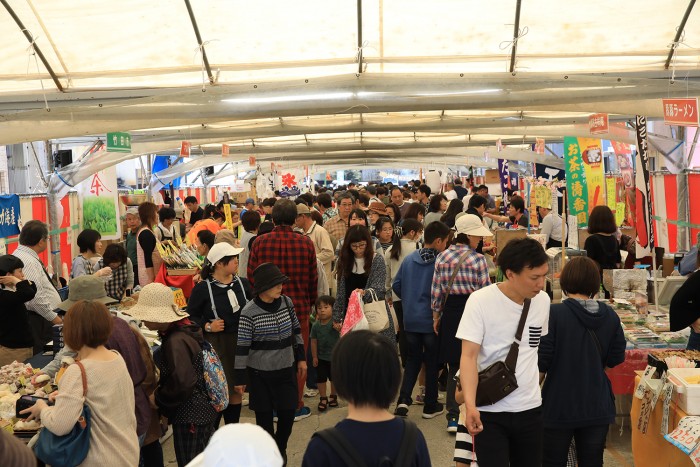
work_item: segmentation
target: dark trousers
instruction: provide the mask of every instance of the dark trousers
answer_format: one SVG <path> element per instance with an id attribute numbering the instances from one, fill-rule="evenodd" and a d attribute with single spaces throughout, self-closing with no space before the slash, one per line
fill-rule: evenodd
<path id="1" fill-rule="evenodd" d="M 402 365 L 405 369 L 408 355 L 408 345 L 405 334 L 404 330 L 403 321 L 403 314 L 402 301 L 393 301 L 394 312 L 395 311 L 398 322 L 395 327 L 397 331 L 398 337 L 399 351 Z"/>
<path id="2" fill-rule="evenodd" d="M 142 467 L 164 467 L 164 461 L 162 448 L 159 440 L 155 441 L 142 447 L 140 452 L 140 456 L 141 456 L 139 465 Z"/>
<path id="3" fill-rule="evenodd" d="M 223 418 L 225 424 L 239 423 L 242 404 L 233 404 L 229 403 L 228 407 L 218 414 L 217 421 L 215 422 L 215 426 L 218 430 L 221 420 Z"/>
<path id="4" fill-rule="evenodd" d="M 173 424 L 173 430 L 174 448 L 178 465 L 180 467 L 184 467 L 205 449 L 216 428 L 214 422 L 204 425 L 197 425 L 190 423 L 183 423 Z"/>
<path id="5" fill-rule="evenodd" d="M 309 339 L 306 355 L 307 357 L 307 370 L 306 387 L 310 389 L 318 389 L 317 380 L 316 369 L 313 365 L 313 360 L 312 356 L 310 338 Z"/>
<path id="6" fill-rule="evenodd" d="M 446 399 L 446 416 L 447 420 L 458 420 L 460 412 L 459 405 L 455 400 L 456 384 L 455 376 L 459 368 L 459 363 L 448 363 L 447 366 Z"/>
<path id="7" fill-rule="evenodd" d="M 543 450 L 543 467 L 566 467 L 568 454 L 572 438 L 575 439 L 578 467 L 599 467 L 603 465 L 603 457 L 609 425 L 605 424 L 571 429 L 544 429 L 545 442 Z"/>
<path id="8" fill-rule="evenodd" d="M 483 425 L 483 431 L 476 436 L 474 444 L 479 466 L 484 467 L 505 467 L 509 466 L 526 467 L 542 467 L 542 459 L 543 428 L 541 407 L 522 412 L 480 412 L 481 421 Z"/>
<path id="9" fill-rule="evenodd" d="M 34 312 L 30 311 L 27 314 L 31 329 L 33 340 L 33 352 L 35 355 L 43 352 L 45 344 L 52 340 L 52 323 L 48 321 L 41 316 Z"/>
<path id="10" fill-rule="evenodd" d="M 418 333 L 402 331 L 405 336 L 408 347 L 408 354 L 399 397 L 399 402 L 409 403 L 411 400 L 411 394 L 421 368 L 422 364 L 425 364 L 425 385 L 426 389 L 425 396 L 425 406 L 434 405 L 437 401 L 438 392 L 437 355 L 437 337 L 434 332 L 428 333 Z"/>
<path id="11" fill-rule="evenodd" d="M 261 427 L 266 431 L 274 438 L 281 453 L 284 459 L 286 459 L 286 452 L 288 440 L 291 435 L 295 414 L 295 410 L 278 410 L 276 413 L 278 418 L 277 427 L 277 431 L 274 430 L 273 417 L 273 412 L 255 412 L 256 420 L 256 424 Z"/>

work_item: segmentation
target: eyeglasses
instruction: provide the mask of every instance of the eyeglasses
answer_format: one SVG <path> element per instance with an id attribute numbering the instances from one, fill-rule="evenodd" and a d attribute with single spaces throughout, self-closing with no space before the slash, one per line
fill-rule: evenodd
<path id="1" fill-rule="evenodd" d="M 366 248 L 367 244 L 366 242 L 360 242 L 358 243 L 353 243 L 350 245 L 351 249 L 356 250 L 360 250 Z"/>

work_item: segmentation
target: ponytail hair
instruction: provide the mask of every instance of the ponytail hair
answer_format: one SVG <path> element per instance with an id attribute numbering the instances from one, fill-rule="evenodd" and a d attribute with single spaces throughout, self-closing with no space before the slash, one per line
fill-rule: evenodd
<path id="1" fill-rule="evenodd" d="M 390 258 L 396 260 L 400 259 L 401 251 L 401 238 L 407 235 L 412 231 L 419 232 L 423 230 L 423 224 L 419 221 L 415 219 L 408 218 L 403 220 L 401 227 L 402 234 L 400 238 L 398 235 L 394 236 L 393 244 L 391 249 Z"/>

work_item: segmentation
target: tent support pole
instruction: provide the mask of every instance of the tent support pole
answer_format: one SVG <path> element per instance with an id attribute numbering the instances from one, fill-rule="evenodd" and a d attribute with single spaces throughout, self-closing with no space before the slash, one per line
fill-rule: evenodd
<path id="1" fill-rule="evenodd" d="M 664 66 L 664 69 L 668 69 L 676 49 L 681 36 L 685 28 L 686 23 L 693 8 L 696 0 L 690 0 L 684 15 L 680 24 L 676 32 L 674 39 Z"/>
<path id="2" fill-rule="evenodd" d="M 57 193 L 48 189 L 47 197 L 47 201 L 49 228 L 50 232 L 56 232 L 60 229 L 60 225 L 63 217 L 60 212 L 60 201 L 57 196 Z M 60 251 L 60 234 L 56 233 L 52 233 L 50 236 L 49 262 L 55 275 L 58 285 L 60 285 L 58 278 L 62 273 L 62 267 Z M 50 174 L 54 172 L 54 163 L 51 144 L 48 140 L 44 142 L 47 170 Z"/>
<path id="3" fill-rule="evenodd" d="M 363 71 L 363 49 L 362 20 L 362 0 L 357 0 L 357 43 L 358 53 L 357 57 L 358 65 L 358 74 L 361 74 Z"/>
<path id="4" fill-rule="evenodd" d="M 185 0 L 185 2 L 188 12 L 197 40 L 198 46 L 201 50 L 203 62 L 207 73 L 210 84 L 214 84 L 215 82 L 209 62 L 206 53 L 199 29 L 189 0 Z"/>
<path id="5" fill-rule="evenodd" d="M 36 45 L 35 40 L 31 33 L 27 30 L 25 26 L 9 4 L 7 0 L 0 0 L 0 1 L 13 19 L 23 34 L 27 39 L 46 69 L 59 91 L 64 92 L 64 89 L 60 81 L 37 44 Z"/>
<path id="6" fill-rule="evenodd" d="M 517 43 L 519 35 L 519 27 L 521 7 L 521 0 L 517 0 L 516 7 L 516 11 L 514 27 L 513 40 L 513 44 L 511 52 L 511 56 L 510 65 L 509 69 L 510 73 L 514 73 L 515 67 L 516 56 L 517 48 Z"/>

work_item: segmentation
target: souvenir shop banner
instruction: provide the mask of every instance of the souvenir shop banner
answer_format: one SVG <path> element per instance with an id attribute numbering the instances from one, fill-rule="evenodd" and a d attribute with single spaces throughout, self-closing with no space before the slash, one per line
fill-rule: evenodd
<path id="1" fill-rule="evenodd" d="M 636 249 L 636 256 L 640 258 L 651 255 L 651 252 L 654 246 L 654 234 L 651 223 L 652 219 L 651 186 L 649 171 L 649 160 L 647 134 L 646 117 L 640 116 L 636 116 L 636 133 L 637 147 L 635 181 L 636 205 L 636 232 L 637 236 Z"/>
<path id="2" fill-rule="evenodd" d="M 499 175 L 501 190 L 503 197 L 503 209 L 506 210 L 508 206 L 508 202 L 507 191 L 510 187 L 510 177 L 508 167 L 508 160 L 498 159 L 498 165 Z"/>
<path id="3" fill-rule="evenodd" d="M 604 205 L 606 201 L 603 157 L 601 139 L 565 137 L 564 141 L 565 155 L 565 163 L 568 198 L 571 214 L 577 217 L 579 227 L 587 225 L 589 212 L 594 206 Z"/>
<path id="4" fill-rule="evenodd" d="M 0 238 L 3 238 L 20 234 L 19 222 L 20 218 L 20 203 L 19 196 L 15 194 L 10 195 L 4 195 L 0 196 Z"/>
<path id="5" fill-rule="evenodd" d="M 283 198 L 294 198 L 300 195 L 304 177 L 304 173 L 303 170 L 297 169 L 285 169 L 279 168 L 277 172 L 277 188 Z"/>
<path id="6" fill-rule="evenodd" d="M 121 228 L 119 220 L 119 203 L 117 185 L 116 165 L 94 174 L 77 186 L 83 213 L 83 229 L 93 229 L 99 231 L 103 240 L 119 240 L 121 236 Z"/>
<path id="7" fill-rule="evenodd" d="M 589 212 L 594 206 L 605 205 L 605 189 L 604 165 L 603 158 L 602 143 L 600 139 L 584 138 L 578 138 L 579 149 L 586 174 L 586 182 L 588 186 L 588 198 Z"/>

